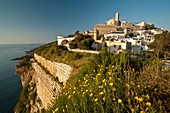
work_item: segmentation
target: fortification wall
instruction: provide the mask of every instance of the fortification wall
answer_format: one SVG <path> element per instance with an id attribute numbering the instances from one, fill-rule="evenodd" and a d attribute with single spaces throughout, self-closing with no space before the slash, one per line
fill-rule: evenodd
<path id="1" fill-rule="evenodd" d="M 32 66 L 34 68 L 35 72 L 33 76 L 34 81 L 36 81 L 37 94 L 40 99 L 42 103 L 43 108 L 48 109 L 51 105 L 51 100 L 56 96 L 58 96 L 61 91 L 61 87 L 62 88 L 56 81 L 52 80 L 52 77 L 44 72 L 40 66 L 37 63 L 33 63 Z"/>
<path id="2" fill-rule="evenodd" d="M 47 60 L 44 58 L 36 54 L 34 54 L 34 58 L 43 66 L 48 70 L 49 70 L 51 74 L 55 77 L 58 77 L 58 80 L 64 84 L 66 83 L 69 78 L 71 73 L 73 69 L 72 67 L 63 63 L 52 62 L 52 61 Z"/>

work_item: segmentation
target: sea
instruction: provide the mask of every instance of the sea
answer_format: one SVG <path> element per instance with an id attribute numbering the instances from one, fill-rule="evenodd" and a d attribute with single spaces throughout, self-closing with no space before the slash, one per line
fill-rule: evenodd
<path id="1" fill-rule="evenodd" d="M 41 45 L 42 44 L 0 44 L 0 113 L 13 113 L 13 110 L 15 106 L 19 100 L 20 93 L 22 89 L 21 81 L 19 76 L 15 73 L 15 67 L 18 61 L 19 60 L 12 61 L 11 59 L 19 57 L 25 55 L 25 53 L 24 51 L 32 49 Z"/>

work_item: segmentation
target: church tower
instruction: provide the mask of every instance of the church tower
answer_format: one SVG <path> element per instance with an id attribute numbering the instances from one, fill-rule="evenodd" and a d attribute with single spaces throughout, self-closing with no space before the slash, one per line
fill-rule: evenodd
<path id="1" fill-rule="evenodd" d="M 117 13 L 116 11 L 115 18 L 115 24 L 116 26 L 120 26 L 119 15 L 118 11 Z"/>
<path id="2" fill-rule="evenodd" d="M 98 36 L 98 30 L 96 28 L 94 31 L 94 40 L 97 40 Z"/>
<path id="3" fill-rule="evenodd" d="M 115 17 L 115 21 L 119 22 L 117 21 L 119 21 L 119 14 L 120 13 L 116 12 Z"/>

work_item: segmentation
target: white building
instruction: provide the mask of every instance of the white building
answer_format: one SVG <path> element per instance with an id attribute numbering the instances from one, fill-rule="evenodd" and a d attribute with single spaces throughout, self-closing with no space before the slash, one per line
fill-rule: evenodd
<path id="1" fill-rule="evenodd" d="M 116 52 L 114 53 L 118 54 L 124 50 L 126 50 L 124 51 L 130 50 L 131 46 L 131 44 L 127 42 L 117 42 L 105 41 L 107 46 L 107 51 L 112 52 Z"/>
<path id="2" fill-rule="evenodd" d="M 153 30 L 149 30 L 155 35 L 163 33 L 163 30 L 157 29 L 151 29 Z"/>
<path id="3" fill-rule="evenodd" d="M 146 26 L 146 22 L 140 22 L 135 25 L 142 27 Z"/>
<path id="4" fill-rule="evenodd" d="M 132 46 L 137 45 L 137 46 L 141 46 L 142 45 L 142 41 L 140 40 L 136 40 L 132 38 L 126 38 L 125 41 L 130 42 Z"/>
<path id="5" fill-rule="evenodd" d="M 61 36 L 57 36 L 58 45 L 62 45 L 62 42 L 65 40 L 69 42 L 70 41 L 74 39 L 74 37 L 67 37 Z"/>
<path id="6" fill-rule="evenodd" d="M 112 32 L 105 34 L 104 35 L 105 39 L 111 40 L 112 41 L 116 41 L 121 40 L 125 38 L 125 35 L 123 31 L 115 31 L 117 32 Z"/>

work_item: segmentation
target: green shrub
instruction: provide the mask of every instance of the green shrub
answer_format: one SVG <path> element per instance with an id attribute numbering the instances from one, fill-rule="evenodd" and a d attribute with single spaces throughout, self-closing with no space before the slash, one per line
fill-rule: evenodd
<path id="1" fill-rule="evenodd" d="M 94 41 L 95 40 L 91 38 L 87 38 L 83 40 L 78 43 L 78 48 L 80 49 L 87 50 L 91 50 L 93 48 L 91 47 Z"/>
<path id="2" fill-rule="evenodd" d="M 94 40 L 91 36 L 87 35 L 77 34 L 76 36 L 75 34 L 74 40 L 70 41 L 69 43 L 69 47 L 72 49 L 77 49 L 77 48 L 85 50 L 90 50 L 93 48 L 91 47 L 94 41 Z"/>
<path id="3" fill-rule="evenodd" d="M 16 67 L 25 67 L 29 69 L 31 66 L 30 59 L 28 58 L 26 58 L 17 63 Z"/>
<path id="4" fill-rule="evenodd" d="M 151 57 L 151 58 L 143 62 L 143 64 L 138 71 L 133 68 L 135 64 L 128 64 L 131 62 L 126 53 L 122 53 L 118 55 L 116 55 L 103 51 L 103 52 L 84 65 L 82 67 L 74 78 L 72 78 L 72 82 L 68 82 L 63 91 L 62 95 L 55 99 L 54 105 L 52 109 L 53 112 L 58 111 L 58 112 L 77 113 L 83 112 L 98 113 L 100 112 L 105 113 L 112 113 L 117 112 L 121 113 L 132 112 L 132 113 L 147 112 L 153 113 L 154 112 L 170 112 L 169 104 L 170 106 L 170 74 L 168 70 L 167 71 L 163 70 L 162 63 L 160 60 L 155 57 Z"/>
<path id="5" fill-rule="evenodd" d="M 74 40 L 73 40 L 69 42 L 69 48 L 72 49 L 77 49 L 78 47 L 78 46 Z"/>

